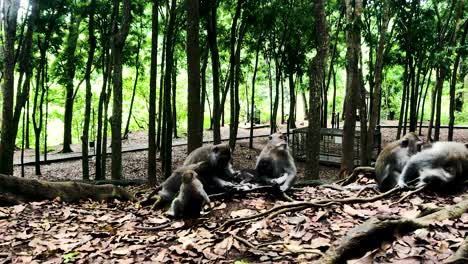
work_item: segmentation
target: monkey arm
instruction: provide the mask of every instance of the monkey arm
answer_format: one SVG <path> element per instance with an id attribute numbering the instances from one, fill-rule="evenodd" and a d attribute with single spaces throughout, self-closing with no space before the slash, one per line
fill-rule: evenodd
<path id="1" fill-rule="evenodd" d="M 280 189 L 283 193 L 284 192 L 290 189 L 294 183 L 296 178 L 296 173 L 289 173 L 291 174 L 285 173 L 284 178 L 286 175 L 286 178 L 282 185 L 281 184 Z"/>

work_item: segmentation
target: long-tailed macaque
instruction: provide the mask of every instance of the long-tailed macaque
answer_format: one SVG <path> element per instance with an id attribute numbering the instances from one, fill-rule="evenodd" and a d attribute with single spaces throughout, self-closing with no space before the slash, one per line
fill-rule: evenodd
<path id="1" fill-rule="evenodd" d="M 220 144 L 216 145 L 209 145 L 200 147 L 196 149 L 189 154 L 185 160 L 183 164 L 185 166 L 201 162 L 207 162 L 210 168 L 208 170 L 209 173 L 199 173 L 199 174 L 203 180 L 208 177 L 210 178 L 210 185 L 213 184 L 217 186 L 210 186 L 215 188 L 218 187 L 218 189 L 223 190 L 231 189 L 237 185 L 230 181 L 234 180 L 233 179 L 239 172 L 233 170 L 231 163 L 231 150 L 228 144 Z M 205 183 L 202 179 L 203 184 L 205 185 Z"/>
<path id="2" fill-rule="evenodd" d="M 292 156 L 289 150 L 286 136 L 279 132 L 278 132 L 269 136 L 269 141 L 262 151 L 257 159 L 256 168 L 255 168 L 257 176 L 261 182 L 271 185 L 278 186 L 281 191 L 284 192 L 291 188 L 296 178 L 297 170 Z"/>
<path id="3" fill-rule="evenodd" d="M 430 185 L 438 190 L 450 190 L 459 186 L 463 186 L 463 184 L 468 178 L 468 144 L 453 142 L 436 142 L 419 152 L 410 158 L 406 164 L 398 180 L 398 187 L 405 188 L 412 185 L 419 187 Z"/>
<path id="4" fill-rule="evenodd" d="M 381 152 L 378 157 L 375 164 L 376 181 L 381 191 L 388 191 L 396 186 L 401 173 L 404 167 L 411 156 L 417 153 L 420 146 L 423 142 L 419 138 L 414 132 L 410 132 L 401 139 L 388 144 Z"/>
<path id="5" fill-rule="evenodd" d="M 173 200 L 170 208 L 167 212 L 168 215 L 178 219 L 195 219 L 199 217 L 204 204 L 206 203 L 209 204 L 210 200 L 207 194 L 204 189 L 202 184 L 198 178 L 198 174 L 194 171 L 188 169 L 183 172 L 182 177 L 180 188 L 177 197 Z"/>

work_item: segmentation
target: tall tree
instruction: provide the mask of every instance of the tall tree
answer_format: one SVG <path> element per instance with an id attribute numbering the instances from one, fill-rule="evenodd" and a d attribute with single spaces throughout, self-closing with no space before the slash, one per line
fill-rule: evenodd
<path id="1" fill-rule="evenodd" d="M 213 92 L 213 132 L 213 136 L 214 144 L 217 144 L 221 143 L 220 125 L 221 121 L 221 111 L 222 113 L 220 102 L 220 82 L 219 77 L 220 63 L 218 46 L 217 39 L 217 11 L 218 1 L 214 0 L 210 2 L 211 4 L 211 10 L 208 16 L 207 27 L 207 35 L 209 46 L 211 58 L 212 68 Z"/>
<path id="2" fill-rule="evenodd" d="M 91 102 L 92 98 L 91 85 L 91 70 L 94 58 L 94 55 L 96 47 L 96 38 L 94 32 L 94 17 L 96 6 L 96 0 L 91 0 L 89 6 L 89 13 L 88 30 L 89 46 L 88 57 L 86 65 L 85 76 L 86 83 L 85 106 L 85 112 L 82 138 L 82 166 L 83 180 L 89 180 L 89 167 L 88 154 L 89 130 L 91 111 Z"/>
<path id="3" fill-rule="evenodd" d="M 162 134 L 163 132 L 162 141 L 161 159 L 162 161 L 162 170 L 165 177 L 168 178 L 172 171 L 172 137 L 173 125 L 171 105 L 171 80 L 174 63 L 174 51 L 173 46 L 175 35 L 176 5 L 176 0 L 171 0 L 168 23 L 166 32 L 165 63 L 166 66 L 164 78 L 163 111 Z"/>
<path id="4" fill-rule="evenodd" d="M 19 69 L 20 75 L 18 78 L 18 82 L 16 94 L 16 104 L 13 108 L 14 102 L 14 80 L 15 56 L 14 51 L 17 21 L 18 1 L 5 1 L 0 12 L 6 15 L 0 20 L 5 32 L 0 32 L 5 34 L 3 54 L 4 61 L 0 65 L 4 67 L 0 71 L 0 85 L 3 98 L 2 111 L 2 122 L 0 144 L 0 173 L 13 175 L 13 159 L 15 144 L 15 138 L 17 134 L 19 121 L 22 110 L 28 100 L 30 82 L 32 74 L 31 59 L 33 40 L 33 34 L 40 9 L 39 2 L 34 0 L 30 2 L 32 7 L 27 24 L 27 29 L 21 48 L 19 55 Z M 23 83 L 24 74 L 26 77 Z"/>
<path id="5" fill-rule="evenodd" d="M 157 149 L 156 140 L 156 98 L 157 66 L 157 58 L 158 36 L 158 0 L 152 0 L 152 24 L 151 55 L 150 82 L 149 107 L 149 119 L 148 142 L 149 146 L 148 157 L 148 182 L 152 185 L 156 184 L 156 153 Z"/>
<path id="6" fill-rule="evenodd" d="M 346 66 L 346 90 L 344 110 L 344 115 L 345 117 L 343 129 L 341 175 L 346 175 L 352 171 L 354 166 L 354 150 L 356 119 L 356 105 L 358 105 L 358 97 L 360 93 L 359 59 L 361 50 L 360 43 L 360 33 L 362 6 L 362 0 L 357 0 L 353 1 L 349 0 L 345 0 L 346 8 L 347 27 L 346 38 L 347 51 L 346 56 L 347 61 Z"/>
<path id="7" fill-rule="evenodd" d="M 187 59 L 188 86 L 188 94 L 187 105 L 188 109 L 200 109 L 201 105 L 200 94 L 200 65 L 199 42 L 199 0 L 188 0 L 186 5 L 187 9 L 187 43 L 186 47 Z M 202 123 L 200 122 L 201 116 L 201 111 L 188 111 L 187 116 L 187 151 L 189 153 L 202 145 L 203 133 Z"/>
<path id="8" fill-rule="evenodd" d="M 315 25 L 318 39 L 317 42 L 318 44 L 316 56 L 310 61 L 309 76 L 309 99 L 310 103 L 309 114 L 309 121 L 307 137 L 307 162 L 305 175 L 309 179 L 319 179 L 319 165 L 320 147 L 319 149 L 321 139 L 320 132 L 321 127 L 320 122 L 320 99 L 323 86 L 323 76 L 328 54 L 329 44 L 329 35 L 323 0 L 316 0 L 314 6 L 314 15 L 316 20 Z"/>
<path id="9" fill-rule="evenodd" d="M 374 145 L 374 141 L 375 129 L 378 122 L 380 105 L 381 99 L 381 88 L 382 84 L 384 55 L 386 39 L 386 34 L 390 18 L 389 11 L 389 6 L 388 1 L 384 0 L 382 9 L 383 15 L 382 22 L 380 28 L 380 33 L 377 51 L 376 54 L 376 59 L 374 75 L 374 87 L 372 96 L 371 101 L 372 99 L 371 107 L 369 115 L 369 124 L 367 138 L 367 150 L 364 152 L 367 156 L 367 160 L 371 160 L 372 156 L 372 150 Z"/>
<path id="10" fill-rule="evenodd" d="M 131 15 L 131 5 L 130 0 L 123 0 L 121 24 L 119 29 L 118 21 L 119 21 L 120 0 L 114 0 L 114 7 L 113 11 L 114 15 L 112 41 L 111 41 L 113 64 L 113 103 L 111 124 L 112 134 L 111 147 L 112 145 L 112 179 L 122 179 L 122 142 L 121 138 L 122 116 L 122 53 L 129 30 Z"/>
<path id="11" fill-rule="evenodd" d="M 74 81 L 76 70 L 77 59 L 76 52 L 77 43 L 79 35 L 79 27 L 81 20 L 80 14 L 77 14 L 77 7 L 72 5 L 70 17 L 69 29 L 65 51 L 64 55 L 66 62 L 65 61 L 64 72 L 66 93 L 64 113 L 64 126 L 63 147 L 62 152 L 65 153 L 72 152 L 71 146 L 72 142 L 72 127 L 73 115 L 74 93 Z"/>

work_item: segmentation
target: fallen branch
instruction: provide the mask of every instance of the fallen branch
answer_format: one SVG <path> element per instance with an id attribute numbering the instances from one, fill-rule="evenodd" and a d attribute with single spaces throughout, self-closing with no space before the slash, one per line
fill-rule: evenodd
<path id="1" fill-rule="evenodd" d="M 468 199 L 464 199 L 462 202 L 449 206 L 430 214 L 413 219 L 408 219 L 400 217 L 374 217 L 351 230 L 346 237 L 344 237 L 337 248 L 330 248 L 325 254 L 319 263 L 345 263 L 347 260 L 360 257 L 369 251 L 379 247 L 381 243 L 375 240 L 380 239 L 380 242 L 392 240 L 397 232 L 400 236 L 420 228 L 428 227 L 435 222 L 451 219 L 458 218 L 464 213 L 468 211 Z"/>
<path id="2" fill-rule="evenodd" d="M 110 201 L 116 199 L 126 201 L 130 200 L 134 202 L 135 198 L 124 189 L 113 185 L 97 185 L 75 182 L 51 182 L 28 179 L 5 175 L 0 174 L 0 206 L 7 206 L 27 202 L 47 200 L 52 200 L 58 197 L 65 202 L 76 202 L 88 199 L 99 201 Z"/>
<path id="3" fill-rule="evenodd" d="M 427 185 L 424 185 L 422 186 L 417 189 L 413 190 L 409 192 L 398 200 L 399 201 L 390 204 L 390 206 L 397 204 L 399 204 L 406 199 L 411 196 L 415 194 L 420 192 L 425 189 Z"/>
<path id="4" fill-rule="evenodd" d="M 299 207 L 303 209 L 317 207 L 323 207 L 335 204 L 363 203 L 372 202 L 383 198 L 389 196 L 394 193 L 400 191 L 399 187 L 393 189 L 379 195 L 367 198 L 353 197 L 349 198 L 337 199 L 327 199 L 308 201 L 288 203 L 276 206 L 264 212 L 249 216 L 227 220 L 224 224 L 217 228 L 217 230 L 222 230 L 227 227 L 234 224 L 243 222 L 267 216 L 277 211 L 282 210 L 282 213 L 293 211 L 302 210 Z"/>

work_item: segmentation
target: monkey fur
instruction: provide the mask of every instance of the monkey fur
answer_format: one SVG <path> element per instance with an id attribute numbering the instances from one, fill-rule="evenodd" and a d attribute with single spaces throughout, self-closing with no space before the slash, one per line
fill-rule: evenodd
<path id="1" fill-rule="evenodd" d="M 388 144 L 381 152 L 377 158 L 375 165 L 376 180 L 380 190 L 383 191 L 388 191 L 396 186 L 401 173 L 409 158 L 413 155 L 417 153 L 420 146 L 423 142 L 419 138 L 414 132 L 410 132 L 403 137 L 401 139 Z"/>
<path id="2" fill-rule="evenodd" d="M 279 132 L 278 132 L 269 136 L 269 141 L 262 151 L 257 159 L 255 171 L 260 182 L 271 185 L 278 186 L 281 191 L 284 192 L 291 188 L 296 178 L 297 170 L 292 156 L 289 150 L 286 136 Z"/>
<path id="3" fill-rule="evenodd" d="M 237 187 L 232 181 L 240 172 L 232 170 L 231 159 L 232 159 L 231 150 L 228 144 L 219 144 L 217 145 L 208 145 L 197 148 L 188 155 L 183 164 L 185 166 L 201 162 L 206 162 L 210 165 L 209 173 L 200 174 L 200 177 L 206 180 L 210 180 L 209 184 L 214 186 L 210 186 L 210 188 L 218 188 L 218 191 L 228 190 Z"/>
<path id="4" fill-rule="evenodd" d="M 170 209 L 169 209 L 166 214 L 177 219 L 185 219 L 183 220 L 195 219 L 199 217 L 203 206 L 205 203 L 210 204 L 210 199 L 205 191 L 201 182 L 198 178 L 198 174 L 192 170 L 188 169 L 183 172 L 181 182 L 180 189 L 176 198 L 172 202 Z"/>
<path id="5" fill-rule="evenodd" d="M 410 185 L 415 182 L 415 187 L 420 187 L 429 185 L 437 191 L 449 191 L 465 185 L 462 183 L 468 179 L 468 144 L 453 142 L 435 142 L 430 145 L 425 147 L 422 151 L 412 156 L 406 164 L 398 180 L 398 186 L 402 188 L 406 188 Z"/>

